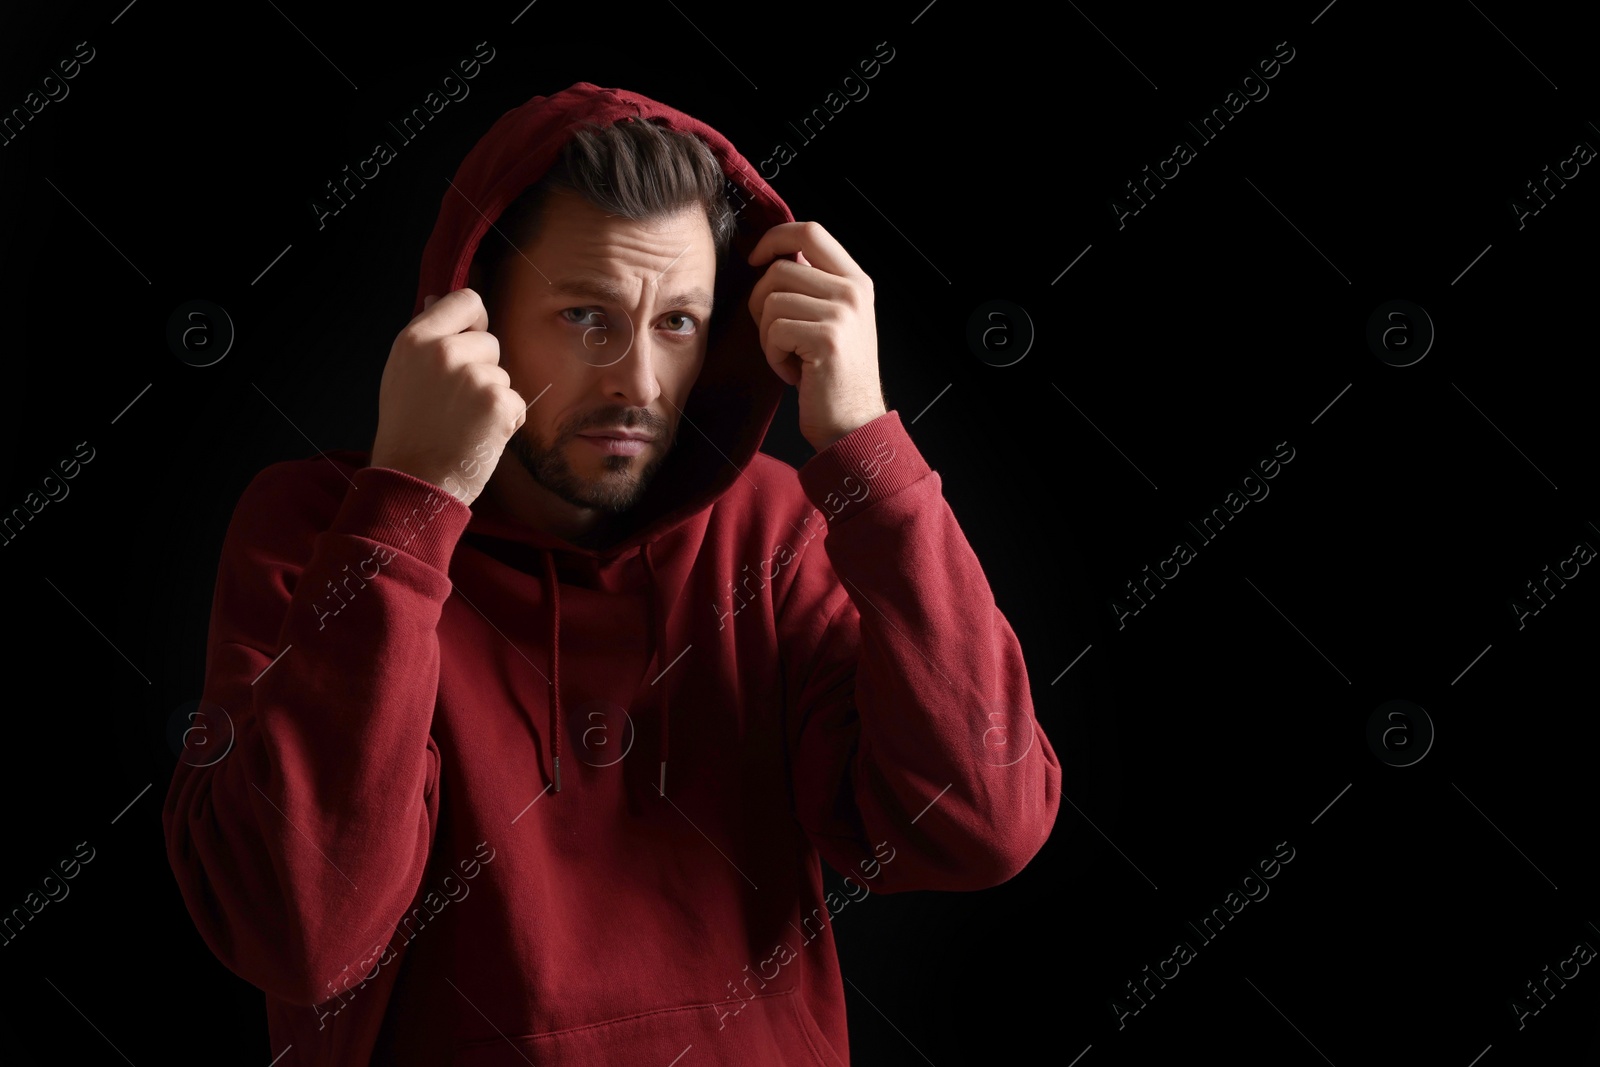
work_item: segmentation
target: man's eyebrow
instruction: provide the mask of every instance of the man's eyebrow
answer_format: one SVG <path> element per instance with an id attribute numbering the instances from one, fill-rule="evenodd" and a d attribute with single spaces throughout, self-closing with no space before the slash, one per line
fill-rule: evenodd
<path id="1" fill-rule="evenodd" d="M 583 277 L 569 277 L 552 281 L 547 291 L 553 293 L 615 303 L 625 303 L 629 295 L 618 285 L 607 279 Z M 668 296 L 662 300 L 662 305 L 670 307 L 701 307 L 709 309 L 713 306 L 713 297 L 705 290 L 697 287 Z"/>

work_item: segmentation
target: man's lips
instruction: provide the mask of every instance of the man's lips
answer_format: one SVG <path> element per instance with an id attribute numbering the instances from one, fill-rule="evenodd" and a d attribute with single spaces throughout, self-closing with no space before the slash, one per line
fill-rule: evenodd
<path id="1" fill-rule="evenodd" d="M 654 440 L 654 435 L 641 431 L 623 429 L 607 430 L 601 430 L 581 432 L 578 436 L 633 440 L 648 442 Z"/>
<path id="2" fill-rule="evenodd" d="M 577 435 L 578 439 L 585 442 L 605 454 L 614 455 L 633 456 L 641 454 L 654 439 L 653 435 L 639 431 L 619 429 L 615 430 L 586 431 Z"/>

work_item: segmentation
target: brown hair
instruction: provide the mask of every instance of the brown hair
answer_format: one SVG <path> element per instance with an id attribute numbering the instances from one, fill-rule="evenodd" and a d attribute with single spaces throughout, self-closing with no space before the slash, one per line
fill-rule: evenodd
<path id="1" fill-rule="evenodd" d="M 737 222 L 724 190 L 726 178 L 712 150 L 696 135 L 666 128 L 655 121 L 640 121 L 628 117 L 608 127 L 590 125 L 576 130 L 549 171 L 512 201 L 494 225 L 500 236 L 485 235 L 473 260 L 481 275 L 480 291 L 487 296 L 492 291 L 497 267 L 514 251 L 506 242 L 521 250 L 535 239 L 550 192 L 557 190 L 579 196 L 603 212 L 640 222 L 655 221 L 698 202 L 705 208 L 719 268 L 732 244 Z"/>

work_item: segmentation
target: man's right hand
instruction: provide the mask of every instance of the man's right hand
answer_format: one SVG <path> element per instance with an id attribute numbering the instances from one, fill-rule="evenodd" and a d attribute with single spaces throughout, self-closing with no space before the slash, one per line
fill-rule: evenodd
<path id="1" fill-rule="evenodd" d="M 478 293 L 465 287 L 443 297 L 425 296 L 424 309 L 397 335 L 381 378 L 379 423 L 371 454 L 371 466 L 394 469 L 440 486 L 469 506 L 482 493 L 509 440 L 525 423 L 527 405 L 511 386 L 508 373 L 499 366 L 499 343 L 488 331 L 488 313 Z"/>

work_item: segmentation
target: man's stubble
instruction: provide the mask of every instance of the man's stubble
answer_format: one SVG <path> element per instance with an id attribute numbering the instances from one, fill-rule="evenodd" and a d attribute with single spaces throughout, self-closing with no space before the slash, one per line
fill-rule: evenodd
<path id="1" fill-rule="evenodd" d="M 556 442 L 549 446 L 536 439 L 532 426 L 527 424 L 508 441 L 506 450 L 514 455 L 533 479 L 570 505 L 621 514 L 635 505 L 670 453 L 674 437 L 670 429 L 649 415 L 641 417 L 637 409 L 615 409 L 587 417 L 581 422 L 558 431 Z M 577 432 L 602 427 L 616 427 L 619 423 L 630 429 L 643 428 L 654 432 L 657 438 L 650 445 L 657 452 L 632 478 L 609 476 L 595 483 L 581 478 L 567 460 L 566 449 L 575 446 Z M 639 465 L 639 457 L 604 455 L 600 462 L 608 475 L 615 475 Z"/>

